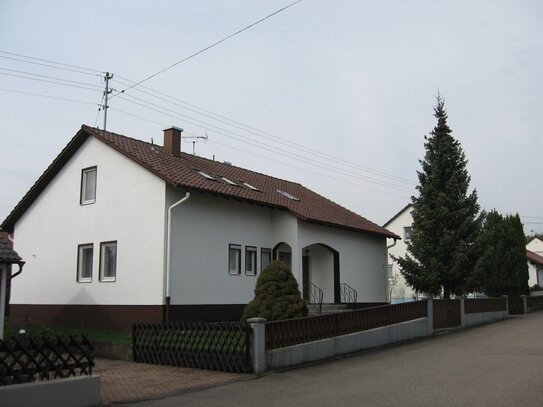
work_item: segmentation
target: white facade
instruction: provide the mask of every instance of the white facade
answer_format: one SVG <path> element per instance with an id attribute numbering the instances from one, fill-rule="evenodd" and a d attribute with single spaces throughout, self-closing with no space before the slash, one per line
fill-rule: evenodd
<path id="1" fill-rule="evenodd" d="M 395 245 L 388 249 L 389 258 L 388 259 L 388 267 L 391 268 L 389 279 L 389 293 L 391 303 L 395 303 L 409 301 L 416 297 L 416 292 L 406 283 L 404 278 L 400 271 L 400 267 L 398 263 L 393 260 L 391 256 L 404 257 L 407 253 L 407 246 L 406 237 L 409 238 L 409 231 L 412 226 L 413 220 L 411 215 L 413 207 L 409 205 L 384 226 L 389 230 L 402 238 L 402 240 L 397 240 Z M 393 241 L 389 239 L 389 247 Z"/>
<path id="2" fill-rule="evenodd" d="M 543 241 L 535 236 L 526 246 L 526 249 L 530 251 L 539 255 L 543 256 Z"/>
<path id="3" fill-rule="evenodd" d="M 85 142 L 64 166 L 17 222 L 14 233 L 14 248 L 26 261 L 24 272 L 17 277 L 17 284 L 12 285 L 11 304 L 100 304 L 107 305 L 162 304 L 164 255 L 165 201 L 165 183 L 140 166 L 91 136 Z M 115 281 L 99 282 L 100 242 L 117 241 L 117 260 Z M 91 282 L 77 282 L 78 248 L 79 244 L 93 244 L 93 265 Z M 96 200 L 93 204 L 80 205 L 80 196 L 82 169 L 97 167 Z"/>

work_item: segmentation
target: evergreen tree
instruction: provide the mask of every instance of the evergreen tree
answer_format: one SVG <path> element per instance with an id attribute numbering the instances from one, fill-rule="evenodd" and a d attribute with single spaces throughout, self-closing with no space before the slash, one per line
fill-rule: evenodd
<path id="1" fill-rule="evenodd" d="M 529 279 L 524 236 L 522 224 L 518 215 L 504 217 L 494 210 L 485 216 L 478 244 L 481 251 L 470 284 L 473 290 L 482 291 L 492 297 L 502 295 L 518 296 L 529 292 L 528 279 Z"/>
<path id="2" fill-rule="evenodd" d="M 444 106 L 444 100 L 438 95 L 434 115 L 437 119 L 437 124 L 429 136 L 425 136 L 425 158 L 421 161 L 422 169 L 418 174 L 419 182 L 417 189 L 420 195 L 412 198 L 413 206 L 413 220 L 411 241 L 407 242 L 408 254 L 402 258 L 395 258 L 407 283 L 417 291 L 433 296 L 443 293 L 444 298 L 450 298 L 451 294 L 462 295 L 465 291 L 468 277 L 474 267 L 477 255 L 474 244 L 480 227 L 479 208 L 476 191 L 467 194 L 470 180 L 466 167 L 467 161 L 459 142 L 452 137 L 447 121 L 447 116 Z"/>
<path id="3" fill-rule="evenodd" d="M 260 317 L 265 318 L 269 321 L 294 318 L 299 317 L 306 316 L 308 312 L 307 306 L 301 297 L 297 282 L 290 270 L 285 264 L 279 261 L 273 261 L 266 266 L 259 276 L 256 283 L 254 299 L 245 307 L 242 319 L 244 321 L 253 317 Z"/>

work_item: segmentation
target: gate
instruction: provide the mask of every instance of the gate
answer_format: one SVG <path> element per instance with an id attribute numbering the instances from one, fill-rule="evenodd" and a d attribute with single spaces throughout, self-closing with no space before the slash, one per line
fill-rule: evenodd
<path id="1" fill-rule="evenodd" d="M 437 329 L 452 328 L 457 327 L 461 325 L 461 314 L 460 300 L 453 299 L 444 300 L 433 300 L 433 322 L 434 330 Z"/>
<path id="2" fill-rule="evenodd" d="M 214 323 L 196 322 L 171 322 L 167 323 L 133 323 L 133 349 L 134 361 L 145 363 L 225 371 L 237 373 L 251 372 L 250 349 L 250 341 L 251 331 L 248 325 L 238 322 L 218 322 Z"/>

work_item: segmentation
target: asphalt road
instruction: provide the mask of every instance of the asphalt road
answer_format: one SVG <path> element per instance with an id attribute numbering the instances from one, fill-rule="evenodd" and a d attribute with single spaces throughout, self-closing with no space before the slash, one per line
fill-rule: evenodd
<path id="1" fill-rule="evenodd" d="M 131 404 L 138 407 L 153 406 L 390 406 L 543 406 L 543 310 L 484 326 L 437 335 L 426 339 L 289 370 L 271 373 L 258 378 L 162 399 Z"/>

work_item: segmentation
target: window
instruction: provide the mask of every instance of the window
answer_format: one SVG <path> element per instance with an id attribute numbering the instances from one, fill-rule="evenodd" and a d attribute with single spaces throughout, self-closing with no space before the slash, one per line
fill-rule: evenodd
<path id="1" fill-rule="evenodd" d="M 388 264 L 387 268 L 388 274 L 388 278 L 389 280 L 393 280 L 394 278 L 393 266 L 392 264 Z"/>
<path id="2" fill-rule="evenodd" d="M 300 201 L 300 199 L 292 195 L 287 192 L 277 189 L 276 191 L 280 194 L 292 200 L 296 201 Z"/>
<path id="3" fill-rule="evenodd" d="M 250 189 L 255 191 L 259 191 L 259 189 L 248 183 L 244 181 L 241 181 L 244 186 Z"/>
<path id="4" fill-rule="evenodd" d="M 411 240 L 412 234 L 412 227 L 404 227 L 404 240 L 407 241 Z"/>
<path id="5" fill-rule="evenodd" d="M 261 248 L 261 272 L 271 261 L 271 249 L 267 248 Z"/>
<path id="6" fill-rule="evenodd" d="M 253 246 L 246 246 L 245 249 L 245 273 L 246 275 L 255 276 L 257 272 L 256 267 L 257 269 L 257 248 Z"/>
<path id="7" fill-rule="evenodd" d="M 83 244 L 78 246 L 78 255 L 77 278 L 78 282 L 92 282 L 93 256 L 93 244 Z"/>
<path id="8" fill-rule="evenodd" d="M 229 179 L 225 177 L 220 178 L 225 182 L 230 185 L 236 186 L 240 186 L 236 184 L 236 183 Z"/>
<path id="9" fill-rule="evenodd" d="M 197 170 L 197 173 L 203 177 L 209 180 L 217 181 L 216 180 L 213 176 L 212 176 L 201 170 Z"/>
<path id="10" fill-rule="evenodd" d="M 82 170 L 81 185 L 80 204 L 90 204 L 95 203 L 96 199 L 96 190 L 97 168 L 93 167 Z"/>
<path id="11" fill-rule="evenodd" d="M 117 241 L 111 242 L 102 242 L 100 248 L 100 281 L 115 281 L 116 277 L 116 271 L 117 249 Z"/>
<path id="12" fill-rule="evenodd" d="M 241 245 L 233 244 L 229 244 L 229 274 L 235 275 L 239 275 L 241 272 Z"/>

